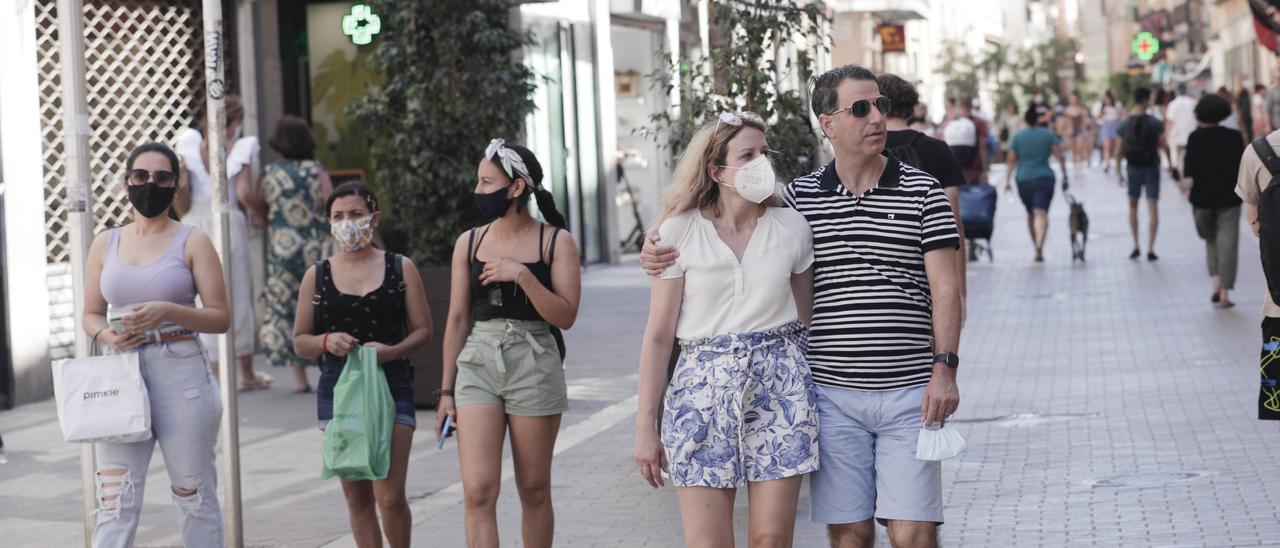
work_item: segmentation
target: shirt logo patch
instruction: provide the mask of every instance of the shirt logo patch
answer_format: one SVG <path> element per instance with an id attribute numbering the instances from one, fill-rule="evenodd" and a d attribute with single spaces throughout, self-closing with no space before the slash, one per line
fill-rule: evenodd
<path id="1" fill-rule="evenodd" d="M 895 219 L 895 214 L 891 213 L 888 214 L 888 219 L 892 220 Z"/>

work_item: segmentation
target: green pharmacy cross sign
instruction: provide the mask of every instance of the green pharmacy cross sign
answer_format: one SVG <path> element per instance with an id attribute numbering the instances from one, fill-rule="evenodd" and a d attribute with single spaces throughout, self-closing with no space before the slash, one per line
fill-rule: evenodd
<path id="1" fill-rule="evenodd" d="M 349 36 L 355 45 L 366 45 L 371 43 L 373 36 L 379 33 L 381 29 L 381 24 L 379 16 L 373 12 L 369 6 L 364 4 L 357 4 L 352 6 L 350 14 L 344 15 L 342 19 L 342 34 Z"/>
<path id="2" fill-rule="evenodd" d="M 1144 61 L 1149 61 L 1160 51 L 1160 40 L 1148 32 L 1144 31 L 1137 34 L 1131 45 L 1132 52 L 1140 59 Z"/>

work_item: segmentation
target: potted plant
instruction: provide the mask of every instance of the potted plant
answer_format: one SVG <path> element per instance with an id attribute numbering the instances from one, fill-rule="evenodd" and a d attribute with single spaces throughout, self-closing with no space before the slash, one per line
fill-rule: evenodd
<path id="1" fill-rule="evenodd" d="M 512 139 L 520 135 L 525 118 L 533 109 L 534 74 L 519 61 L 519 50 L 531 41 L 529 33 L 511 27 L 511 12 L 519 3 L 512 0 L 373 0 L 373 11 L 383 13 L 381 39 L 370 60 L 383 80 L 347 107 L 346 113 L 375 139 L 372 151 L 372 181 L 384 204 L 384 240 L 390 250 L 409 255 L 419 267 L 427 292 L 435 328 L 432 344 L 413 358 L 416 365 L 415 396 L 419 404 L 433 404 L 432 391 L 439 387 L 442 368 L 442 339 L 448 309 L 451 255 L 458 235 L 482 222 L 471 201 L 477 166 L 490 139 L 497 137 Z"/>

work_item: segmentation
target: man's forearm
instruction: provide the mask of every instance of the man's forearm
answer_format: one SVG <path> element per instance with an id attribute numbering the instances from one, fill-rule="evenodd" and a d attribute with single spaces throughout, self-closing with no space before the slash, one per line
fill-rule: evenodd
<path id="1" fill-rule="evenodd" d="M 934 353 L 957 352 L 960 338 L 960 297 L 957 285 L 953 282 L 933 296 L 933 305 L 932 318 L 934 337 Z"/>

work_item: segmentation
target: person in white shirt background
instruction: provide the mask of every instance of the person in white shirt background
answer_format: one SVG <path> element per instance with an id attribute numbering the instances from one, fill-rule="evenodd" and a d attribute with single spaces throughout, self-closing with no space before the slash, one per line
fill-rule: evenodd
<path id="1" fill-rule="evenodd" d="M 229 298 L 233 305 L 234 352 L 240 367 L 240 388 L 246 391 L 270 386 L 271 376 L 253 371 L 256 333 L 249 218 L 256 229 L 265 226 L 265 209 L 262 197 L 252 183 L 252 164 L 260 148 L 257 137 L 242 135 L 244 111 L 240 98 L 234 94 L 225 97 L 227 128 L 227 141 L 231 143 L 226 163 L 228 201 L 230 205 L 231 263 L 232 285 Z M 213 193 L 211 176 L 208 171 L 207 150 L 202 132 L 208 125 L 203 121 L 195 128 L 186 128 L 177 136 L 174 150 L 182 159 L 189 184 L 190 208 L 180 217 L 183 223 L 195 226 L 208 234 L 213 234 Z M 219 350 L 216 335 L 202 335 L 208 358 L 216 371 Z M 246 217 L 240 206 L 249 212 L 250 217 Z"/>
<path id="2" fill-rule="evenodd" d="M 672 189 L 659 225 L 660 240 L 680 252 L 675 262 L 652 281 L 650 314 L 641 352 L 635 459 L 643 477 L 653 488 L 663 485 L 663 471 L 677 487 L 687 546 L 731 546 L 734 541 L 734 502 L 738 489 L 747 487 L 749 502 L 748 538 L 750 546 L 791 546 L 801 477 L 818 469 L 818 419 L 815 390 L 804 353 L 813 304 L 813 235 L 806 219 L 775 196 L 777 179 L 769 163 L 764 121 L 757 114 L 727 112 L 695 133 L 674 172 Z M 677 337 L 681 355 L 669 385 L 666 380 L 667 366 Z M 666 395 L 658 431 L 659 405 L 665 387 Z"/>
<path id="3" fill-rule="evenodd" d="M 1176 97 L 1168 105 L 1166 112 L 1168 133 L 1168 140 L 1172 153 L 1171 161 L 1173 166 L 1180 166 L 1182 163 L 1188 139 L 1190 135 L 1197 127 L 1194 111 L 1196 100 L 1187 94 L 1186 84 L 1179 84 Z"/>

